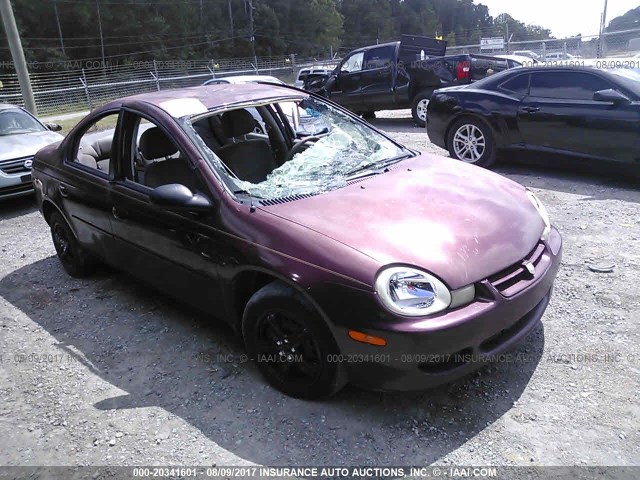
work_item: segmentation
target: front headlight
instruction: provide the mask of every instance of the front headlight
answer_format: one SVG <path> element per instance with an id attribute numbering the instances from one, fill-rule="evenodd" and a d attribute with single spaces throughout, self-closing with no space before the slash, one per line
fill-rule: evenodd
<path id="1" fill-rule="evenodd" d="M 411 267 L 390 267 L 379 273 L 375 283 L 375 289 L 384 305 L 393 312 L 400 315 L 413 316 L 424 316 L 439 312 L 448 308 L 452 300 L 450 291 L 440 280 L 425 272 Z"/>
<path id="2" fill-rule="evenodd" d="M 527 189 L 527 195 L 529 199 L 534 206 L 537 210 L 541 217 L 544 223 L 545 227 L 541 238 L 543 241 L 547 241 L 551 230 L 551 226 L 550 219 L 548 213 L 546 209 L 542 203 L 533 192 Z"/>

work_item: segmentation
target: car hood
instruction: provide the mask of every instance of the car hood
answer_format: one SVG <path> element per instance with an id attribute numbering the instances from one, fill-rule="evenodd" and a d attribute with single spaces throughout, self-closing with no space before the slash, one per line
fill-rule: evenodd
<path id="1" fill-rule="evenodd" d="M 20 134 L 0 136 L 0 161 L 10 159 L 32 156 L 41 148 L 50 144 L 61 140 L 65 137 L 57 133 L 49 131 L 36 132 Z"/>
<path id="2" fill-rule="evenodd" d="M 446 158 L 430 155 L 422 155 L 394 165 L 389 172 L 367 178 L 340 189 L 311 197 L 263 208 L 268 212 L 332 238 L 376 260 L 380 265 L 403 264 L 417 266 L 438 276 L 453 290 L 484 279 L 523 259 L 538 244 L 544 229 L 543 220 L 527 197 L 524 187 L 490 171 Z"/>

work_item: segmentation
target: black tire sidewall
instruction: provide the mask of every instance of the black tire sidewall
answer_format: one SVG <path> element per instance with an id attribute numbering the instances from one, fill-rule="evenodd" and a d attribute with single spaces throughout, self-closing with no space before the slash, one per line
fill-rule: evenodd
<path id="1" fill-rule="evenodd" d="M 466 163 L 482 167 L 488 167 L 495 162 L 496 154 L 495 142 L 491 128 L 484 122 L 478 119 L 467 117 L 455 121 L 449 130 L 447 137 L 447 144 L 450 156 L 456 160 L 463 161 L 457 157 L 453 145 L 453 138 L 456 132 L 464 125 L 472 125 L 481 130 L 482 133 L 485 138 L 485 150 L 480 159 L 475 162 L 464 162 Z"/>
<path id="2" fill-rule="evenodd" d="M 246 306 L 242 322 L 242 332 L 247 351 L 261 373 L 273 387 L 290 396 L 305 399 L 316 399 L 328 397 L 338 391 L 346 382 L 345 375 L 339 363 L 330 361 L 331 356 L 340 352 L 329 329 L 315 309 L 296 291 L 282 282 L 276 281 L 264 287 L 254 294 Z M 322 369 L 320 376 L 314 383 L 307 385 L 284 381 L 272 372 L 267 362 L 258 361 L 258 352 L 257 347 L 259 320 L 273 311 L 283 311 L 300 321 L 304 322 L 319 347 Z"/>
<path id="3" fill-rule="evenodd" d="M 52 239 L 56 252 L 61 263 L 66 272 L 71 276 L 81 278 L 90 274 L 93 266 L 93 262 L 91 258 L 80 245 L 73 232 L 64 218 L 60 213 L 54 212 L 50 218 L 50 224 Z M 72 254 L 72 258 L 64 258 L 60 255 L 59 248 L 55 239 L 55 230 L 58 225 L 64 232 Z"/>

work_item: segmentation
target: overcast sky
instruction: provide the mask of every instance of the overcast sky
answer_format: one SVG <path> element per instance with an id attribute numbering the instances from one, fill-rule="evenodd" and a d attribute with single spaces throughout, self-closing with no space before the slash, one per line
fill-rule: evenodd
<path id="1" fill-rule="evenodd" d="M 532 1 L 518 0 L 475 0 L 475 4 L 483 4 L 488 7 L 490 13 L 493 17 L 506 12 L 516 19 L 527 24 L 536 24 L 551 29 L 553 35 L 557 38 L 579 34 L 585 36 L 598 34 L 601 15 L 604 8 L 604 0 L 536 0 Z M 640 6 L 640 0 L 608 0 L 607 23 L 614 18 L 621 15 L 634 8 Z"/>

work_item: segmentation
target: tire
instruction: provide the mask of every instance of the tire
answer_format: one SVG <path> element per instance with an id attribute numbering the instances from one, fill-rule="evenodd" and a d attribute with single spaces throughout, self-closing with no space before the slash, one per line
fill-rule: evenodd
<path id="1" fill-rule="evenodd" d="M 418 126 L 424 128 L 427 122 L 427 107 L 429 103 L 431 96 L 431 92 L 422 92 L 417 95 L 413 100 L 411 110 L 413 119 Z"/>
<path id="2" fill-rule="evenodd" d="M 375 111 L 364 111 L 359 114 L 366 120 L 368 120 L 375 119 L 376 117 Z"/>
<path id="3" fill-rule="evenodd" d="M 80 244 L 66 221 L 60 213 L 54 212 L 50 218 L 50 225 L 53 243 L 60 261 L 66 272 L 73 277 L 80 278 L 86 277 L 94 271 L 95 265 L 95 261 L 91 256 Z"/>
<path id="4" fill-rule="evenodd" d="M 483 167 L 488 167 L 494 163 L 496 158 L 496 151 L 494 139 L 492 131 L 483 121 L 468 117 L 457 121 L 450 127 L 447 140 L 448 149 L 451 157 L 467 163 Z"/>
<path id="5" fill-rule="evenodd" d="M 243 336 L 249 356 L 253 359 L 261 373 L 272 386 L 289 396 L 305 399 L 316 399 L 328 397 L 340 390 L 346 383 L 346 373 L 339 363 L 330 361 L 330 356 L 340 353 L 329 329 L 315 310 L 298 292 L 280 281 L 276 281 L 265 286 L 255 293 L 246 305 L 242 321 Z"/>

